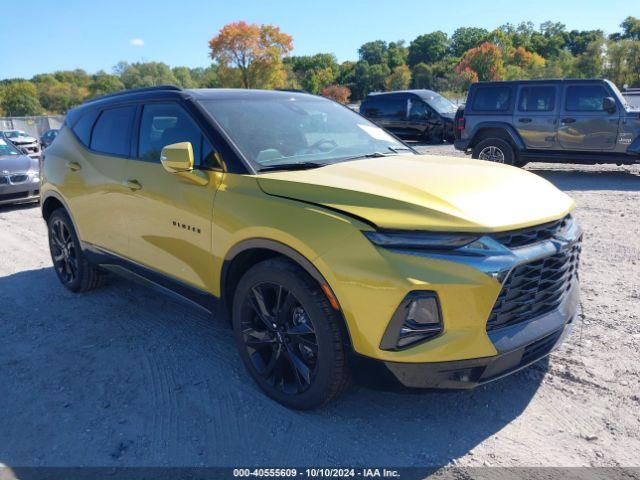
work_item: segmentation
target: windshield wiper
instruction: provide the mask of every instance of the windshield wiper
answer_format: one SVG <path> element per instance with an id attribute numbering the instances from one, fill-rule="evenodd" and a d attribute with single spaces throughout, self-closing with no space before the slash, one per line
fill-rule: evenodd
<path id="1" fill-rule="evenodd" d="M 398 147 L 394 147 L 388 146 L 387 148 L 391 151 L 395 153 L 398 153 L 398 151 L 411 151 L 413 150 L 409 147 L 402 146 Z"/>
<path id="2" fill-rule="evenodd" d="M 275 164 L 262 167 L 258 169 L 258 172 L 272 171 L 291 170 L 304 170 L 318 168 L 328 165 L 326 163 L 312 162 L 301 162 L 299 163 L 289 163 Z"/>

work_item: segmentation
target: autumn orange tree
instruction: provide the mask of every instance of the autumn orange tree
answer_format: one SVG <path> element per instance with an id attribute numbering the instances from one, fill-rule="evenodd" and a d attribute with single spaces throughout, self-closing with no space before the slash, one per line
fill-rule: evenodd
<path id="1" fill-rule="evenodd" d="M 286 72 L 283 65 L 282 59 L 293 50 L 293 37 L 280 31 L 278 27 L 271 25 L 265 25 L 249 24 L 243 21 L 226 24 L 209 42 L 211 58 L 216 61 L 220 68 L 231 76 L 237 73 L 241 84 L 244 88 L 272 88 L 283 86 L 286 81 Z"/>
<path id="2" fill-rule="evenodd" d="M 343 104 L 346 104 L 349 100 L 351 93 L 350 89 L 348 87 L 340 85 L 330 85 L 322 89 L 321 94 L 326 97 Z"/>
<path id="3" fill-rule="evenodd" d="M 500 80 L 504 74 L 504 66 L 503 53 L 500 47 L 487 41 L 476 47 L 468 50 L 455 68 L 455 71 L 459 74 L 469 76 L 475 73 L 479 81 L 489 81 Z"/>

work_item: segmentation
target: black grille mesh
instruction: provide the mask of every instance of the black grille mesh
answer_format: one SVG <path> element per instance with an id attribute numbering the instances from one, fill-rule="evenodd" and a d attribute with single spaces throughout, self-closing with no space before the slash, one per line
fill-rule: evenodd
<path id="1" fill-rule="evenodd" d="M 569 214 L 562 219 L 536 226 L 494 234 L 493 238 L 509 248 L 516 248 L 547 240 L 551 238 L 566 227 L 572 219 Z"/>
<path id="2" fill-rule="evenodd" d="M 529 263 L 515 267 L 505 282 L 491 313 L 487 325 L 487 330 L 493 330 L 526 321 L 549 312 L 557 308 L 577 277 L 581 245 L 578 241 L 570 248 L 557 254 Z"/>

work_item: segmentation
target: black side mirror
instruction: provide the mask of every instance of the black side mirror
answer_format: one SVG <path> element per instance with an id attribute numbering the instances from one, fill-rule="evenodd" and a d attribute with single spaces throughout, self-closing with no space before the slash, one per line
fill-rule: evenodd
<path id="1" fill-rule="evenodd" d="M 616 111 L 616 103 L 614 98 L 612 97 L 606 97 L 603 99 L 602 106 L 603 110 L 609 113 L 615 113 Z"/>

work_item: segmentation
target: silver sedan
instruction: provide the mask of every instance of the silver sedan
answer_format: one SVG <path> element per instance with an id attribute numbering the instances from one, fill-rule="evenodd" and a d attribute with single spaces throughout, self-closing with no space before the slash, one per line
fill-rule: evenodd
<path id="1" fill-rule="evenodd" d="M 39 201 L 40 180 L 38 159 L 32 158 L 19 151 L 15 146 L 5 139 L 0 138 L 0 205 L 16 203 L 22 203 L 35 202 Z"/>

